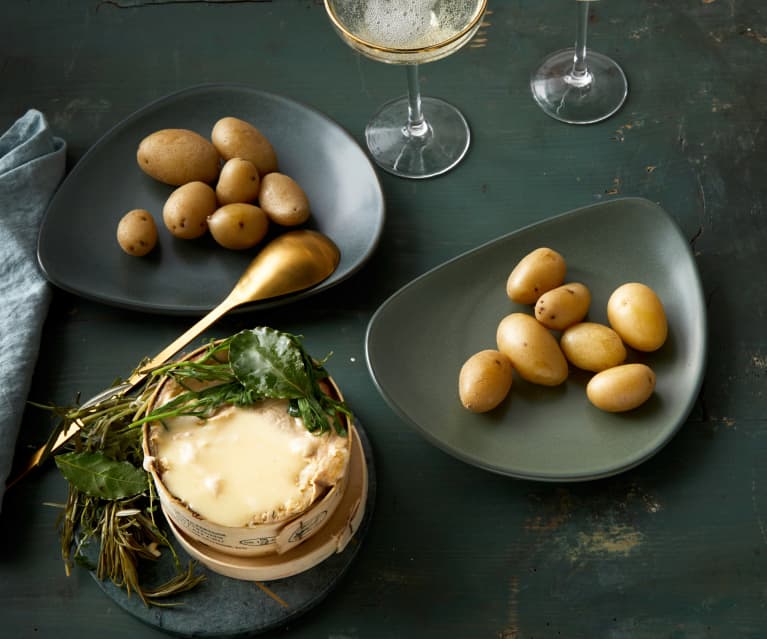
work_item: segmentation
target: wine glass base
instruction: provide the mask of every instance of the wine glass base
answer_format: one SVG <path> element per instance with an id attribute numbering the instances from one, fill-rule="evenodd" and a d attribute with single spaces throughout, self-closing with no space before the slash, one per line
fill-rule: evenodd
<path id="1" fill-rule="evenodd" d="M 411 135 L 407 128 L 409 102 L 407 96 L 385 103 L 368 123 L 365 132 L 366 142 L 372 158 L 382 169 L 397 176 L 414 179 L 430 178 L 445 173 L 457 165 L 465 155 L 470 145 L 470 132 L 467 121 L 457 108 L 439 98 L 427 97 L 421 98 L 422 111 L 427 124 L 423 135 Z"/>
<path id="2" fill-rule="evenodd" d="M 571 82 L 570 75 L 573 64 L 574 48 L 555 52 L 546 58 L 532 75 L 530 84 L 533 97 L 546 114 L 560 121 L 573 124 L 589 124 L 601 121 L 615 114 L 625 102 L 628 90 L 627 79 L 622 69 L 614 60 L 600 53 L 588 51 L 586 55 L 586 62 L 591 78 L 591 82 L 579 87 L 577 82 Z"/>

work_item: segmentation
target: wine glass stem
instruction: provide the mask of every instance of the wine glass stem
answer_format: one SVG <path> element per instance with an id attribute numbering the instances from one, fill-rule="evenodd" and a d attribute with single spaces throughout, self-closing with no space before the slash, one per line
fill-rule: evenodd
<path id="1" fill-rule="evenodd" d="M 569 84 L 579 87 L 584 87 L 590 84 L 592 79 L 587 66 L 587 35 L 589 16 L 590 2 L 583 0 L 578 0 L 578 11 L 576 31 L 576 40 L 574 50 L 573 66 L 571 71 L 566 80 Z"/>
<path id="2" fill-rule="evenodd" d="M 407 67 L 408 89 L 408 120 L 406 128 L 406 133 L 409 137 L 422 138 L 428 133 L 429 128 L 422 111 L 419 75 L 419 68 L 417 64 L 409 64 Z"/>

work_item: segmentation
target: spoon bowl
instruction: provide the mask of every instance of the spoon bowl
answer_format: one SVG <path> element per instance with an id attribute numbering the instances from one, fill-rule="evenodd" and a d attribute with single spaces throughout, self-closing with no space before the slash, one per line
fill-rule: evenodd
<path id="1" fill-rule="evenodd" d="M 287 232 L 277 237 L 267 244 L 252 261 L 226 298 L 218 305 L 148 362 L 142 370 L 136 372 L 127 382 L 131 388 L 140 382 L 150 370 L 165 363 L 174 355 L 229 311 L 243 304 L 280 296 L 308 288 L 319 283 L 331 275 L 337 267 L 340 259 L 340 252 L 333 242 L 326 236 L 314 230 L 300 229 Z"/>
<path id="2" fill-rule="evenodd" d="M 230 294 L 240 304 L 276 297 L 306 289 L 319 283 L 331 275 L 336 269 L 340 260 L 340 251 L 331 240 L 319 232 L 301 229 L 287 232 L 277 237 L 264 247 L 245 270 Z"/>

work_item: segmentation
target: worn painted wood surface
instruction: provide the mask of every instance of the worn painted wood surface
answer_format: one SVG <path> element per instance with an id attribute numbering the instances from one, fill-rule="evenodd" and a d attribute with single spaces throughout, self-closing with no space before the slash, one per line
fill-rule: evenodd
<path id="1" fill-rule="evenodd" d="M 767 637 L 767 276 L 767 141 L 764 127 L 767 98 L 767 14 L 760 0 L 611 1 L 593 4 L 591 46 L 615 57 L 627 72 L 631 89 L 625 107 L 609 121 L 586 127 L 563 126 L 542 114 L 529 96 L 528 75 L 545 53 L 572 43 L 575 5 L 569 0 L 490 1 L 490 12 L 475 42 L 458 54 L 423 68 L 422 89 L 460 105 L 473 128 L 473 146 L 464 164 L 444 177 L 417 183 L 382 175 L 388 215 L 382 242 L 371 262 L 352 280 L 298 306 L 226 319 L 213 332 L 219 336 L 259 322 L 304 334 L 310 351 L 333 350 L 332 371 L 371 437 L 377 462 L 378 500 L 372 528 L 351 571 L 323 605 L 275 636 L 346 638 L 410 637 L 565 638 Z M 710 360 L 702 393 L 686 425 L 666 448 L 644 465 L 615 478 L 579 485 L 548 485 L 510 480 L 469 467 L 430 446 L 392 413 L 376 391 L 364 365 L 364 332 L 371 314 L 388 295 L 429 268 L 497 236 L 559 212 L 621 195 L 638 195 L 656 201 L 676 218 L 695 250 L 709 304 Z M 405 92 L 405 71 L 360 58 L 336 38 L 318 1 L 240 2 L 148 0 L 23 1 L 0 6 L 0 126 L 3 130 L 29 107 L 41 109 L 69 146 L 70 167 L 109 128 L 146 103 L 180 88 L 209 81 L 241 81 L 305 102 L 328 114 L 361 141 L 365 120 L 381 102 Z M 82 570 L 67 579 L 59 562 L 54 509 L 43 504 L 62 500 L 65 486 L 55 470 L 48 467 L 7 496 L 0 519 L 0 635 L 11 638 L 96 636 L 133 639 L 165 636 L 118 610 Z M 176 336 L 187 321 L 122 312 L 57 292 L 47 323 L 31 396 L 37 400 L 69 401 L 77 392 L 93 393 Z M 29 410 L 18 454 L 39 442 L 48 428 L 43 417 Z"/>

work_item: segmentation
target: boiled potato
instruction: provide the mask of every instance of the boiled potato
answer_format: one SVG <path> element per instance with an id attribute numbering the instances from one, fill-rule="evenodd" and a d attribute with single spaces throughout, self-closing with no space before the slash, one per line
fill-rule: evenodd
<path id="1" fill-rule="evenodd" d="M 459 395 L 461 402 L 465 408 L 477 413 L 486 412 L 498 406 L 507 396 L 512 385 L 512 364 L 508 357 L 499 351 L 488 349 L 473 354 L 463 365 L 459 375 Z"/>
<path id="2" fill-rule="evenodd" d="M 119 245 L 127 254 L 135 256 L 144 256 L 152 250 L 157 243 L 158 235 L 156 224 L 150 212 L 144 209 L 133 209 L 125 214 L 119 221 L 116 234 Z"/>
<path id="3" fill-rule="evenodd" d="M 281 173 L 273 172 L 263 177 L 258 196 L 259 204 L 274 223 L 284 226 L 294 226 L 304 223 L 310 216 L 309 202 L 307 196 L 297 182 L 290 177 Z"/>
<path id="4" fill-rule="evenodd" d="M 546 292 L 537 301 L 535 307 L 535 318 L 548 328 L 560 331 L 581 321 L 588 312 L 591 301 L 591 294 L 588 288 L 582 283 L 575 282 L 562 285 Z"/>
<path id="5" fill-rule="evenodd" d="M 576 367 L 586 371 L 597 372 L 622 364 L 625 360 L 627 355 L 626 349 L 621 339 L 616 332 L 606 325 L 590 322 L 581 322 L 566 329 L 560 339 L 560 346 L 567 360 Z"/>
<path id="6" fill-rule="evenodd" d="M 596 407 L 608 412 L 625 412 L 638 407 L 648 400 L 654 391 L 656 380 L 656 375 L 649 367 L 643 364 L 636 363 L 622 365 L 607 369 L 594 375 L 589 382 L 586 389 L 588 399 Z"/>
<path id="7" fill-rule="evenodd" d="M 498 326 L 496 336 L 498 350 L 506 355 L 522 378 L 533 383 L 549 386 L 556 386 L 565 381 L 568 375 L 568 364 L 556 340 L 550 332 L 532 316 L 524 313 L 513 313 L 503 318 Z"/>
<path id="8" fill-rule="evenodd" d="M 631 282 L 619 286 L 610 296 L 607 306 L 607 313 L 609 324 L 618 334 L 626 344 L 640 351 L 649 352 L 657 350 L 665 343 L 668 332 L 667 319 L 663 305 L 657 294 L 648 286 L 642 283 Z"/>
<path id="9" fill-rule="evenodd" d="M 211 137 L 212 143 L 224 159 L 240 158 L 248 160 L 254 164 L 261 177 L 278 169 L 277 156 L 270 142 L 261 131 L 251 124 L 241 119 L 229 116 L 219 119 L 215 124 L 212 130 Z"/>
<path id="10" fill-rule="evenodd" d="M 210 185 L 200 181 L 195 181 L 183 185 L 174 190 L 166 201 L 163 210 L 163 222 L 174 237 L 185 239 L 195 239 L 205 234 L 208 228 L 207 219 L 216 209 L 217 204 L 215 192 Z"/>
<path id="11" fill-rule="evenodd" d="M 240 250 L 250 248 L 259 243 L 265 236 L 269 226 L 268 218 L 262 209 L 255 205 L 244 203 L 231 203 L 218 208 L 208 219 L 208 226 L 213 237 L 218 244 L 229 249 Z"/>
<path id="12" fill-rule="evenodd" d="M 260 185 L 260 176 L 254 164 L 248 160 L 240 158 L 233 158 L 226 161 L 221 170 L 215 191 L 219 205 L 234 203 L 249 203 L 255 200 L 258 196 Z"/>
<path id="13" fill-rule="evenodd" d="M 563 257 L 558 252 L 546 247 L 540 247 L 528 254 L 519 261 L 510 274 L 507 280 L 506 291 L 509 298 L 514 301 L 523 304 L 534 304 L 542 294 L 560 285 L 564 282 L 566 271 L 566 263 Z"/>
<path id="14" fill-rule="evenodd" d="M 174 186 L 178 186 L 195 181 L 210 183 L 214 182 L 218 176 L 220 165 L 219 153 L 210 141 L 193 131 L 185 129 L 162 129 L 144 138 L 140 143 L 137 152 L 137 162 L 142 171 L 157 180 Z"/>

